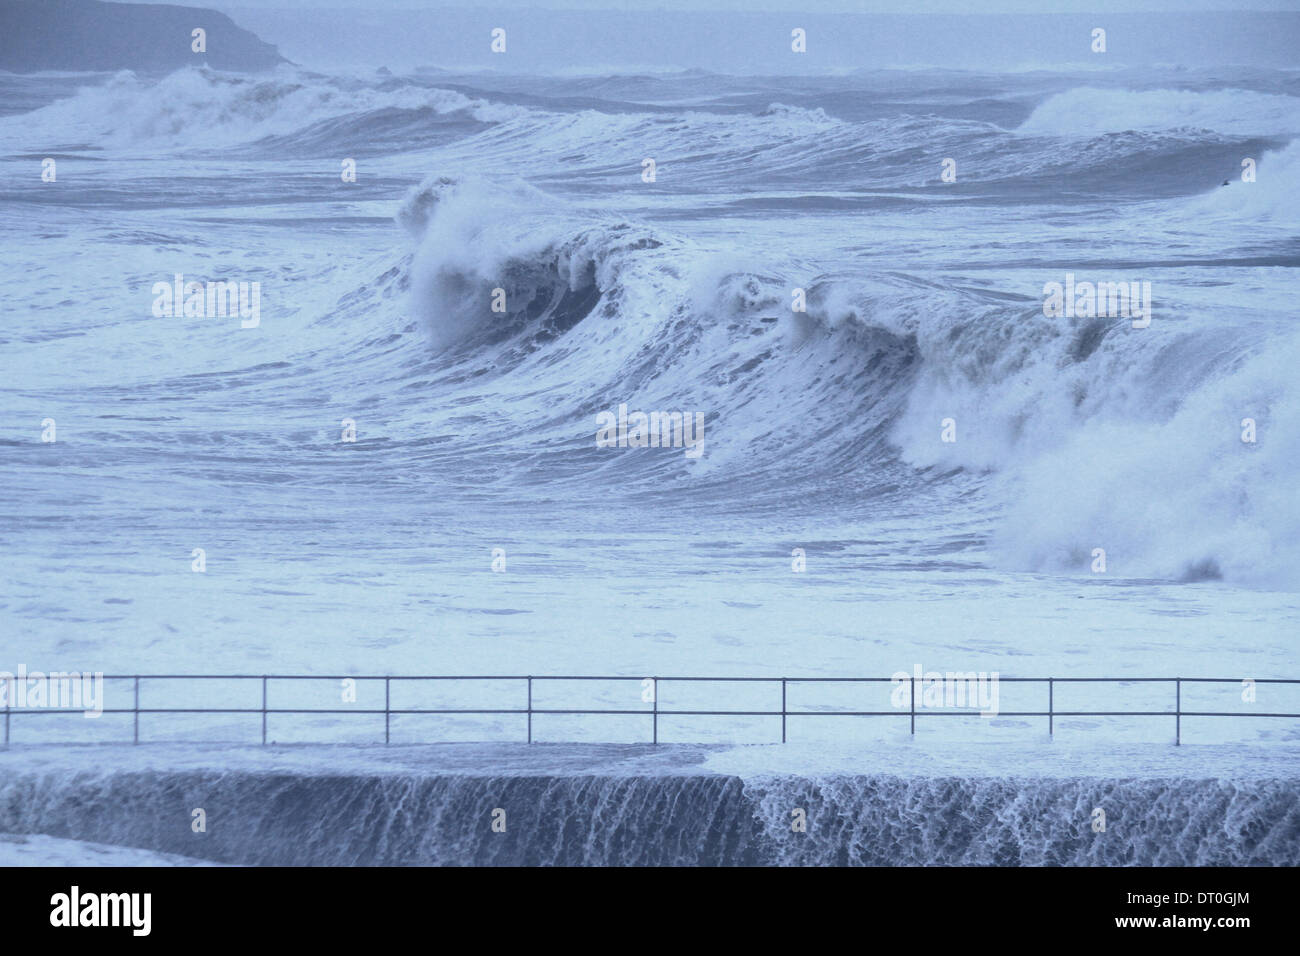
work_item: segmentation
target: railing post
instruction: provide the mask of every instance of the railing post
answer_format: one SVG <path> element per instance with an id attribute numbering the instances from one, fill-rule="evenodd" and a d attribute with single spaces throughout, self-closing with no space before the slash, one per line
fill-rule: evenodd
<path id="1" fill-rule="evenodd" d="M 532 744 L 532 720 L 533 680 L 532 676 L 527 676 L 527 743 Z"/>
<path id="2" fill-rule="evenodd" d="M 139 744 L 139 700 L 140 678 L 137 674 L 134 678 L 133 730 L 133 744 Z"/>
<path id="3" fill-rule="evenodd" d="M 385 746 L 389 745 L 390 741 L 390 685 L 391 677 L 385 676 Z"/>
<path id="4" fill-rule="evenodd" d="M 787 718 L 787 679 L 782 677 L 781 682 L 782 697 L 781 710 L 782 744 L 787 743 L 786 716 Z"/>
<path id="5" fill-rule="evenodd" d="M 1181 679 L 1176 679 L 1176 746 L 1180 746 L 1181 740 Z"/>
<path id="6" fill-rule="evenodd" d="M 1049 736 L 1054 735 L 1054 678 L 1048 678 L 1049 688 Z"/>
<path id="7" fill-rule="evenodd" d="M 653 734 L 652 743 L 657 746 L 657 721 L 658 713 L 657 709 L 658 699 L 658 686 L 659 678 L 652 678 L 653 692 L 652 702 L 653 706 Z"/>
<path id="8" fill-rule="evenodd" d="M 911 734 L 915 734 L 915 714 L 916 680 L 914 676 L 910 681 L 910 708 Z"/>
<path id="9" fill-rule="evenodd" d="M 266 745 L 267 733 L 267 678 L 264 674 L 261 679 L 262 685 L 262 704 L 261 708 L 262 724 L 261 741 L 262 745 Z"/>

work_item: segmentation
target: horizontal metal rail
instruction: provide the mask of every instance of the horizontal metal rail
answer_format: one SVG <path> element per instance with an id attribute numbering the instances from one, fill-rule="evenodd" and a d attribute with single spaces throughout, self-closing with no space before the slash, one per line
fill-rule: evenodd
<path id="1" fill-rule="evenodd" d="M 262 742 L 266 744 L 269 715 L 383 715 L 385 744 L 391 741 L 391 717 L 406 715 L 521 715 L 527 717 L 527 742 L 533 742 L 535 715 L 619 715 L 651 717 L 653 743 L 658 743 L 659 717 L 690 716 L 781 717 L 781 742 L 787 741 L 787 722 L 789 717 L 909 717 L 913 735 L 917 716 L 973 716 L 981 713 L 976 705 L 943 709 L 917 703 L 917 683 L 930 684 L 929 677 L 799 677 L 695 676 L 647 677 L 620 675 L 346 675 L 258 674 L 143 674 L 139 675 L 94 675 L 104 681 L 132 681 L 133 706 L 98 708 L 101 714 L 132 714 L 134 744 L 139 742 L 139 716 L 167 714 L 260 714 Z M 1268 717 L 1300 720 L 1300 713 L 1285 712 L 1184 710 L 1181 701 L 1183 684 L 1243 684 L 1242 678 L 1198 677 L 996 677 L 998 683 L 1036 683 L 1048 686 L 1048 710 L 999 710 L 996 717 L 1047 717 L 1049 734 L 1053 734 L 1056 717 L 1175 717 L 1175 744 L 1181 744 L 1182 717 Z M 395 681 L 520 681 L 526 685 L 525 707 L 412 708 L 391 706 L 391 683 Z M 864 683 L 900 683 L 910 684 L 908 710 L 790 710 L 787 703 L 789 684 Z M 780 684 L 781 703 L 780 710 L 726 709 L 660 709 L 658 686 L 668 682 L 759 683 Z M 1102 683 L 1121 685 L 1170 682 L 1176 686 L 1173 710 L 1064 710 L 1055 708 L 1055 684 Z M 140 700 L 141 681 L 260 681 L 261 705 L 254 707 L 141 707 Z M 534 706 L 534 683 L 563 681 L 634 681 L 654 688 L 645 708 L 559 708 Z M 384 707 L 269 707 L 268 686 L 271 681 L 339 681 L 384 682 Z M 80 709 L 14 707 L 16 686 L 5 695 L 4 720 L 4 747 L 11 743 L 11 717 L 81 713 Z M 1276 678 L 1251 678 L 1251 684 L 1300 685 L 1300 679 Z M 0 681 L 17 684 L 17 679 L 5 676 Z"/>

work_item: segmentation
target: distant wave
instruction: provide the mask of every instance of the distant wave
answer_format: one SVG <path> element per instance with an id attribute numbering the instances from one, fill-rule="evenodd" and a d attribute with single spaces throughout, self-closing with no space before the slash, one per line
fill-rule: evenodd
<path id="1" fill-rule="evenodd" d="M 190 67 L 156 80 L 121 72 L 33 112 L 0 120 L 0 143 L 15 148 L 78 146 L 131 150 L 238 148 L 249 155 L 314 156 L 326 149 L 348 155 L 413 151 L 457 143 L 482 163 L 513 164 L 526 154 L 533 175 L 581 173 L 592 182 L 624 175 L 609 165 L 611 143 L 640 155 L 657 155 L 684 188 L 826 195 L 890 189 L 900 201 L 961 196 L 964 189 L 1041 190 L 1045 196 L 1131 194 L 1136 169 L 1147 193 L 1164 180 L 1166 192 L 1187 194 L 1225 179 L 1244 137 L 1264 138 L 1277 147 L 1300 128 L 1296 97 L 1248 91 L 1121 90 L 1080 87 L 1046 97 L 1023 122 L 998 125 L 1028 108 L 1016 101 L 984 96 L 957 110 L 914 102 L 874 102 L 859 92 L 829 92 L 821 106 L 750 95 L 741 104 L 703 99 L 675 107 L 649 107 L 621 99 L 601 100 L 590 94 L 629 92 L 610 80 L 577 87 L 589 95 L 570 99 L 437 86 L 442 77 L 327 77 L 283 65 L 272 74 L 255 78 Z M 946 156 L 962 157 L 958 190 L 939 181 L 939 162 Z M 1062 151 L 1059 136 L 1087 143 Z M 933 156 L 918 152 L 918 144 L 935 144 Z"/>
<path id="2" fill-rule="evenodd" d="M 1227 189 L 1217 188 L 1185 205 L 1180 211 L 1182 215 L 1235 221 L 1239 227 L 1251 221 L 1300 229 L 1300 139 L 1280 149 L 1263 151 L 1257 156 L 1249 157 L 1257 162 L 1255 182 L 1242 182 L 1240 170 L 1234 170 Z"/>
<path id="3" fill-rule="evenodd" d="M 1184 129 L 1207 130 L 1239 136 L 1295 135 L 1300 132 L 1300 98 L 1238 89 L 1223 89 L 1205 92 L 1166 89 L 1142 91 L 1081 87 L 1054 95 L 1038 106 L 1019 128 L 1020 132 L 1076 136 L 1142 130 L 1167 130 Z"/>
<path id="4" fill-rule="evenodd" d="M 81 87 L 74 95 L 29 113 L 0 120 L 0 140 L 19 140 L 39 128 L 43 145 L 85 144 L 123 149 L 159 147 L 208 148 L 225 147 L 274 138 L 279 149 L 296 132 L 310 140 L 332 134 L 336 145 L 359 145 L 401 115 L 411 127 L 430 116 L 460 115 L 483 124 L 513 113 L 449 90 L 389 82 L 378 86 L 318 76 L 283 66 L 263 77 L 220 73 L 202 67 L 185 68 L 155 81 L 123 70 L 98 85 Z"/>

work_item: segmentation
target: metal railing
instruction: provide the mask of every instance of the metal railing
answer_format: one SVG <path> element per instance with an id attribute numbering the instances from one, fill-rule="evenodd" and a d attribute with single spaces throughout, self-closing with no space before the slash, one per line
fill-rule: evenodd
<path id="1" fill-rule="evenodd" d="M 384 715 L 384 744 L 391 743 L 391 717 L 405 715 L 525 715 L 528 744 L 533 742 L 534 715 L 615 715 L 649 717 L 652 743 L 659 744 L 659 718 L 673 716 L 781 717 L 781 743 L 787 743 L 787 722 L 789 717 L 909 717 L 911 734 L 915 734 L 917 717 L 978 715 L 978 708 L 938 708 L 923 704 L 918 708 L 917 683 L 928 684 L 929 678 L 909 677 L 908 709 L 872 710 L 789 710 L 788 689 L 791 684 L 838 684 L 905 683 L 892 677 L 644 677 L 583 675 L 219 675 L 154 674 L 150 675 L 94 675 L 105 681 L 131 681 L 133 706 L 101 709 L 102 714 L 133 714 L 133 743 L 140 743 L 140 715 L 179 714 L 236 714 L 261 715 L 261 744 L 266 745 L 269 715 Z M 1048 710 L 997 711 L 996 717 L 1046 717 L 1049 735 L 1054 735 L 1056 717 L 1173 717 L 1175 724 L 1175 745 L 1181 745 L 1183 717 L 1239 718 L 1262 717 L 1300 719 L 1300 713 L 1281 712 L 1184 710 L 1181 704 L 1183 684 L 1243 684 L 1241 678 L 1133 677 L 998 677 L 998 683 L 1046 684 L 1048 693 Z M 392 682 L 437 682 L 474 681 L 521 681 L 524 707 L 484 708 L 393 708 L 391 701 Z M 661 709 L 658 690 L 662 684 L 695 682 L 780 684 L 780 710 Z M 260 681 L 261 702 L 259 707 L 141 707 L 140 700 L 141 681 Z M 1080 683 L 1133 684 L 1174 684 L 1173 710 L 1059 710 L 1055 708 L 1055 685 Z M 534 682 L 581 682 L 586 681 L 651 683 L 650 708 L 549 708 L 534 706 Z M 273 681 L 347 681 L 384 683 L 384 708 L 270 707 L 268 684 Z M 4 696 L 4 747 L 10 745 L 12 717 L 80 713 L 78 709 L 13 707 L 15 686 Z M 1300 685 L 1300 679 L 1250 679 L 1253 684 Z M 16 678 L 3 677 L 0 682 L 18 683 Z"/>

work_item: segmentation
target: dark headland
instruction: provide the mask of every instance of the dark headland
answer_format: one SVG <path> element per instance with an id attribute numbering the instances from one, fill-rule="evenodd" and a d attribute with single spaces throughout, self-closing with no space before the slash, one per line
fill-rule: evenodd
<path id="1" fill-rule="evenodd" d="M 5 0 L 0 5 L 0 70 L 20 73 L 42 71 L 104 71 L 126 69 L 137 71 L 168 71 L 190 65 L 207 65 L 221 71 L 262 71 L 286 61 L 272 45 L 236 25 L 229 17 L 213 10 L 164 4 L 126 4 L 101 2 L 97 0 Z M 192 35 L 196 27 L 205 31 L 206 52 L 194 52 Z"/>

